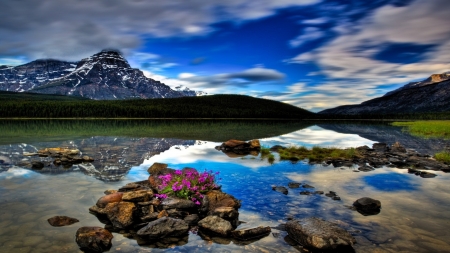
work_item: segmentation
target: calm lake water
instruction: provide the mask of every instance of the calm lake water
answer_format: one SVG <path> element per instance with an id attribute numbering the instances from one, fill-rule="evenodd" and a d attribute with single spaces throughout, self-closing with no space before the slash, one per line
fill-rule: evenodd
<path id="1" fill-rule="evenodd" d="M 145 180 L 148 176 L 147 169 L 155 162 L 168 163 L 171 168 L 178 169 L 193 167 L 200 170 L 220 171 L 222 190 L 241 200 L 240 220 L 245 222 L 239 228 L 263 226 L 276 227 L 286 222 L 288 217 L 299 218 L 314 216 L 336 223 L 350 232 L 358 240 L 354 248 L 356 252 L 450 252 L 450 174 L 432 171 L 438 177 L 425 179 L 408 173 L 406 169 L 380 168 L 370 172 L 353 172 L 354 168 L 313 165 L 302 162 L 294 163 L 277 161 L 272 165 L 257 156 L 231 157 L 213 148 L 230 138 L 250 139 L 258 138 L 263 146 L 284 145 L 355 147 L 380 142 L 391 144 L 398 141 L 408 148 L 431 154 L 445 148 L 449 141 L 420 139 L 386 124 L 346 124 L 331 122 L 310 123 L 286 122 L 207 122 L 87 121 L 0 121 L 0 227 L 0 252 L 80 252 L 75 241 L 76 230 L 82 226 L 105 226 L 87 211 L 107 189 L 116 189 L 130 182 Z M 245 243 L 219 238 L 205 240 L 195 234 L 190 234 L 187 244 L 161 249 L 142 246 L 118 233 L 114 233 L 113 246 L 109 252 L 304 252 L 299 246 L 290 246 L 285 239 L 287 232 L 274 228 L 270 235 L 260 240 Z M 33 152 L 44 147 L 73 147 L 96 159 L 90 167 L 75 165 L 69 168 L 47 167 L 39 171 L 26 168 L 26 164 L 33 160 L 45 160 L 49 158 L 25 157 L 22 152 Z M 335 191 L 342 198 L 339 202 L 322 195 L 299 195 L 304 189 L 289 189 L 287 196 L 271 190 L 272 185 L 286 186 L 290 182 L 307 183 L 324 192 Z M 381 200 L 382 208 L 379 215 L 365 216 L 348 208 L 357 198 L 370 197 Z M 79 223 L 64 227 L 51 227 L 46 220 L 54 215 L 64 215 L 80 219 Z"/>

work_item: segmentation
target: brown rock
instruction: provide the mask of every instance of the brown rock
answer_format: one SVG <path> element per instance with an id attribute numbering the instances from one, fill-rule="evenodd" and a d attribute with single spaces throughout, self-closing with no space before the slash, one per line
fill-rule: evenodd
<path id="1" fill-rule="evenodd" d="M 207 203 L 207 209 L 211 212 L 213 212 L 216 208 L 221 207 L 230 207 L 235 209 L 239 209 L 241 205 L 240 201 L 235 198 L 231 195 L 222 192 L 218 190 L 212 190 L 205 194 L 205 198 L 207 198 L 207 200 L 203 202 Z"/>
<path id="2" fill-rule="evenodd" d="M 50 218 L 46 221 L 48 221 L 50 225 L 59 227 L 60 226 L 65 226 L 73 224 L 77 222 L 79 222 L 79 220 L 75 218 L 73 218 L 66 216 L 55 216 Z"/>
<path id="3" fill-rule="evenodd" d="M 238 218 L 239 214 L 237 210 L 232 207 L 219 207 L 215 209 L 214 209 L 212 213 L 212 215 L 214 215 L 228 220 Z"/>
<path id="4" fill-rule="evenodd" d="M 248 142 L 250 144 L 250 148 L 255 149 L 260 149 L 261 145 L 260 146 L 260 141 L 256 139 L 254 140 L 252 140 Z"/>
<path id="5" fill-rule="evenodd" d="M 163 217 L 168 217 L 169 215 L 167 211 L 166 210 L 162 210 L 157 216 L 157 219 L 159 219 Z"/>
<path id="6" fill-rule="evenodd" d="M 120 202 L 122 199 L 123 193 L 121 192 L 117 192 L 107 195 L 104 196 L 99 199 L 96 204 L 99 208 L 105 208 L 107 204 L 115 202 Z"/>
<path id="7" fill-rule="evenodd" d="M 244 141 L 237 140 L 233 139 L 227 141 L 222 144 L 223 145 L 226 147 L 230 148 L 234 148 L 242 145 L 246 145 L 247 143 Z"/>
<path id="8" fill-rule="evenodd" d="M 136 191 L 131 191 L 123 193 L 122 199 L 123 201 L 136 202 L 144 202 L 148 201 L 153 197 L 153 193 L 151 191 L 143 190 L 140 190 Z"/>
<path id="9" fill-rule="evenodd" d="M 118 192 L 117 190 L 111 189 L 107 189 L 109 190 L 105 190 L 104 193 L 106 195 L 110 195 L 110 194 Z"/>
<path id="10" fill-rule="evenodd" d="M 233 228 L 230 222 L 221 218 L 217 216 L 208 216 L 198 222 L 199 227 L 220 235 L 225 236 L 226 236 L 231 232 Z"/>
<path id="11" fill-rule="evenodd" d="M 125 228 L 133 224 L 133 212 L 137 209 L 134 203 L 130 202 L 115 202 L 113 203 L 109 203 L 105 208 L 105 212 L 109 220 L 110 220 L 114 227 L 121 228 Z"/>
<path id="12" fill-rule="evenodd" d="M 85 162 L 92 162 L 95 160 L 91 157 L 87 156 L 82 156 L 82 160 Z"/>
<path id="13" fill-rule="evenodd" d="M 112 246 L 111 242 L 113 235 L 107 230 L 100 227 L 82 227 L 77 230 L 76 235 L 76 241 L 81 250 L 87 252 L 103 252 L 109 250 Z"/>
<path id="14" fill-rule="evenodd" d="M 96 205 L 95 205 L 91 207 L 90 206 L 89 211 L 95 214 L 107 215 L 106 214 L 105 210 L 104 208 L 100 208 Z"/>
<path id="15" fill-rule="evenodd" d="M 155 176 L 167 173 L 168 171 L 168 164 L 160 163 L 155 163 L 152 166 L 151 165 L 147 171 L 150 172 L 148 173 Z"/>

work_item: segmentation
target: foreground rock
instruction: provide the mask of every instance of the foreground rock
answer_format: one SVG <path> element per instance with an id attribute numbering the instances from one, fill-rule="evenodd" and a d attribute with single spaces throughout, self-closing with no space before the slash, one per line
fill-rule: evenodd
<path id="1" fill-rule="evenodd" d="M 73 224 L 77 222 L 79 222 L 79 220 L 75 218 L 73 218 L 66 216 L 56 216 L 52 217 L 47 220 L 50 225 L 58 227 L 61 226 L 65 226 Z"/>
<path id="2" fill-rule="evenodd" d="M 298 243 L 308 248 L 311 248 L 323 250 L 331 250 L 342 247 L 350 247 L 357 242 L 347 231 L 339 227 L 336 224 L 314 217 L 304 219 L 288 221 L 285 226 L 289 236 Z"/>
<path id="3" fill-rule="evenodd" d="M 214 147 L 218 150 L 220 150 L 225 153 L 232 153 L 240 155 L 246 155 L 250 154 L 254 155 L 258 155 L 259 152 L 261 148 L 259 140 L 253 140 L 246 142 L 244 141 L 231 139 L 225 142 L 220 146 Z"/>
<path id="4" fill-rule="evenodd" d="M 151 240 L 156 239 L 170 237 L 174 237 L 183 235 L 187 233 L 189 229 L 189 225 L 183 220 L 167 217 L 163 217 L 159 219 L 151 222 L 150 222 L 144 227 L 140 229 L 137 233 L 140 236 L 144 236 Z"/>
<path id="5" fill-rule="evenodd" d="M 359 213 L 360 213 L 365 216 L 380 214 L 381 205 L 381 201 L 366 197 L 364 197 L 357 200 L 353 203 L 353 205 Z"/>
<path id="6" fill-rule="evenodd" d="M 112 246 L 111 242 L 113 235 L 107 230 L 100 227 L 82 227 L 77 230 L 76 235 L 76 242 L 82 251 L 89 252 L 103 252 L 109 250 Z"/>
<path id="7" fill-rule="evenodd" d="M 231 232 L 233 228 L 230 222 L 217 216 L 207 216 L 207 217 L 203 219 L 198 222 L 199 227 L 223 236 L 228 236 L 230 232 Z"/>
<path id="8" fill-rule="evenodd" d="M 150 175 L 148 180 L 141 181 L 127 184 L 116 191 L 112 189 L 105 191 L 106 195 L 100 198 L 95 205 L 89 208 L 90 212 L 96 215 L 101 222 L 105 223 L 108 228 L 116 232 L 123 233 L 126 237 L 136 239 L 139 245 L 153 245 L 159 248 L 166 248 L 187 243 L 189 229 L 198 230 L 199 234 L 221 241 L 230 241 L 235 239 L 240 240 L 256 240 L 265 236 L 270 233 L 270 228 L 261 227 L 239 230 L 233 233 L 240 223 L 238 210 L 241 206 L 241 202 L 233 196 L 221 191 L 220 187 L 216 187 L 203 194 L 202 198 L 196 198 L 195 200 L 178 198 L 173 196 L 166 197 L 158 191 L 158 179 L 168 176 L 164 172 L 172 173 L 165 164 L 157 164 L 151 166 L 149 170 L 157 175 Z M 181 173 L 189 172 L 188 170 L 195 170 L 185 168 Z"/>

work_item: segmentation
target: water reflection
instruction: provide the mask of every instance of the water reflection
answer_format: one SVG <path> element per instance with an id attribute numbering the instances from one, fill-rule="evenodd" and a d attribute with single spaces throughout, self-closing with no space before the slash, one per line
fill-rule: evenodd
<path id="1" fill-rule="evenodd" d="M 262 225 L 273 227 L 272 234 L 260 240 L 249 243 L 242 243 L 221 238 L 204 238 L 192 233 L 178 246 L 161 249 L 151 244 L 144 246 L 118 233 L 114 233 L 113 246 L 109 252 L 297 252 L 302 249 L 292 247 L 284 239 L 287 233 L 278 226 L 288 219 L 315 216 L 337 223 L 349 231 L 357 240 L 355 252 L 450 252 L 448 224 L 450 213 L 449 175 L 439 171 L 436 178 L 424 179 L 408 173 L 404 170 L 384 167 L 368 172 L 354 172 L 352 168 L 315 165 L 300 161 L 295 164 L 288 162 L 277 162 L 271 165 L 257 156 L 247 156 L 240 158 L 231 158 L 213 148 L 222 142 L 208 141 L 198 141 L 168 138 L 98 136 L 86 138 L 74 138 L 61 141 L 33 142 L 0 146 L 0 155 L 10 160 L 0 176 L 0 252 L 79 252 L 73 239 L 77 229 L 82 226 L 105 226 L 96 217 L 88 213 L 88 208 L 93 205 L 106 189 L 116 189 L 127 183 L 147 179 L 147 168 L 155 162 L 167 163 L 173 168 L 194 167 L 201 171 L 206 170 L 220 171 L 224 191 L 243 201 L 239 219 L 246 222 L 238 228 L 249 228 Z M 30 170 L 15 166 L 24 159 L 19 155 L 25 150 L 34 150 L 52 146 L 62 146 L 77 147 L 85 154 L 96 156 L 104 163 L 127 165 L 127 169 L 117 174 L 103 174 L 121 180 L 113 181 L 91 174 L 83 174 L 81 168 Z M 344 147 L 368 145 L 383 139 L 373 139 L 368 135 L 335 132 L 322 126 L 313 126 L 288 133 L 260 139 L 263 146 L 281 145 L 330 146 Z M 378 215 L 365 216 L 348 208 L 357 198 L 370 197 L 381 201 L 382 209 Z M 47 219 L 56 215 L 65 215 L 79 219 L 80 222 L 66 227 L 56 228 L 48 225 Z M 272 190 L 272 185 L 287 186 L 290 181 L 313 185 L 314 189 L 289 189 L 287 196 Z M 300 195 L 300 191 L 335 191 L 342 200 L 334 200 L 323 195 Z"/>
<path id="2" fill-rule="evenodd" d="M 376 142 L 381 142 L 389 144 L 392 144 L 396 142 L 400 142 L 404 146 L 408 148 L 413 149 L 421 153 L 432 154 L 442 151 L 446 146 L 450 146 L 450 140 L 434 139 L 433 138 L 427 139 L 414 136 L 403 130 L 403 127 L 396 127 L 392 126 L 387 123 L 374 123 L 370 124 L 358 123 L 348 123 L 323 122 L 316 124 L 322 128 L 343 134 L 352 134 L 360 136 L 360 137 L 369 139 Z"/>

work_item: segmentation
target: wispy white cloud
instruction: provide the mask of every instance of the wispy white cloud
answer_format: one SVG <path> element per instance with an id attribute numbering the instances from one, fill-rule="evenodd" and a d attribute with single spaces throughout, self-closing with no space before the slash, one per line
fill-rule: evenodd
<path id="1" fill-rule="evenodd" d="M 289 42 L 290 46 L 293 47 L 298 47 L 307 42 L 308 42 L 319 39 L 325 36 L 325 32 L 321 31 L 319 28 L 313 27 L 306 27 L 301 35 L 290 41 Z"/>
<path id="2" fill-rule="evenodd" d="M 290 63 L 313 63 L 320 67 L 319 73 L 325 77 L 325 81 L 319 86 L 309 86 L 305 88 L 308 94 L 299 98 L 297 104 L 305 108 L 323 109 L 339 105 L 359 103 L 380 95 L 381 91 L 387 86 L 405 84 L 413 80 L 423 79 L 431 74 L 444 72 L 450 70 L 450 27 L 447 23 L 450 12 L 450 2 L 446 0 L 437 0 L 429 1 L 417 0 L 408 5 L 400 7 L 389 5 L 381 7 L 365 18 L 355 23 L 346 23 L 340 24 L 332 29 L 339 34 L 336 38 L 323 46 L 309 52 L 302 53 L 291 59 Z M 374 55 L 380 52 L 386 43 L 400 43 L 418 45 L 435 45 L 432 50 L 423 53 L 424 59 L 418 62 L 407 64 L 391 62 L 375 59 Z"/>
<path id="3" fill-rule="evenodd" d="M 321 0 L 261 0 L 257 1 L 237 0 L 222 1 L 216 0 L 205 1 L 201 0 L 167 1 L 111 1 L 107 0 L 91 1 L 67 0 L 63 2 L 55 0 L 44 0 L 40 1 L 30 0 L 17 1 L 11 0 L 0 1 L 0 15 L 2 19 L 0 26 L 0 37 L 2 41 L 0 48 L 0 55 L 23 55 L 30 59 L 43 58 L 62 58 L 66 60 L 76 60 L 93 54 L 104 48 L 117 48 L 127 54 L 141 46 L 146 36 L 157 37 L 186 37 L 206 35 L 214 30 L 213 24 L 220 22 L 227 21 L 238 23 L 262 18 L 275 14 L 278 9 L 290 7 L 303 6 L 317 3 Z"/>

